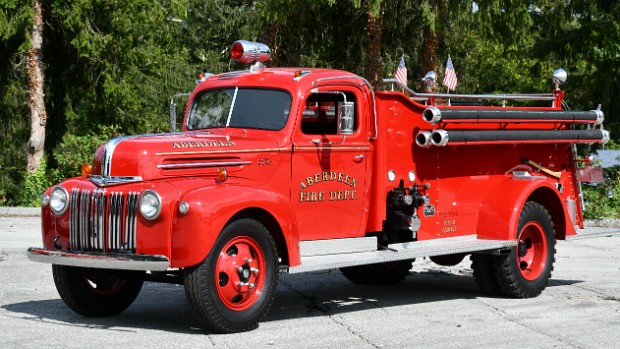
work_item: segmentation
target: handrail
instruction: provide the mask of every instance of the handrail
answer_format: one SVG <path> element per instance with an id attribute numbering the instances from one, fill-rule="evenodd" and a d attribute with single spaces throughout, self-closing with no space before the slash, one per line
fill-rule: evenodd
<path id="1" fill-rule="evenodd" d="M 547 93 L 545 94 L 482 94 L 478 95 L 474 94 L 447 94 L 425 93 L 418 93 L 406 86 L 396 79 L 390 78 L 383 79 L 383 84 L 395 83 L 409 94 L 415 99 L 427 100 L 430 98 L 440 98 L 463 99 L 475 99 L 498 100 L 530 100 L 553 101 L 557 98 L 552 94 Z"/>

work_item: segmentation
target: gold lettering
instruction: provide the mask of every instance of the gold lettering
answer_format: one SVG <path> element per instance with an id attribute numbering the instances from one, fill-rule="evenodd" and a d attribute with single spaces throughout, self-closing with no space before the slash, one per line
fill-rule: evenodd
<path id="1" fill-rule="evenodd" d="M 338 173 L 338 179 L 337 177 L 338 182 L 342 182 L 342 179 L 344 174 L 341 172 Z"/>
<path id="2" fill-rule="evenodd" d="M 307 185 L 308 187 L 312 185 L 313 184 L 313 180 L 312 177 L 307 177 L 306 179 Z"/>
<path id="3" fill-rule="evenodd" d="M 313 202 L 324 201 L 324 196 L 325 198 L 324 192 L 300 192 L 300 197 L 299 202 Z"/>
<path id="4" fill-rule="evenodd" d="M 222 140 L 205 140 L 207 141 L 202 141 L 180 142 L 172 142 L 172 148 L 196 148 L 209 147 L 230 146 L 234 146 L 235 144 L 233 141 L 227 140 L 226 141 Z"/>
<path id="5" fill-rule="evenodd" d="M 330 171 L 330 179 L 328 180 L 332 181 L 336 180 L 337 176 L 337 173 L 332 171 Z"/>
<path id="6" fill-rule="evenodd" d="M 351 187 L 355 188 L 357 184 L 358 181 L 354 178 L 352 178 L 352 180 Z"/>
<path id="7" fill-rule="evenodd" d="M 321 181 L 321 175 L 322 174 L 318 173 L 314 175 L 314 182 L 317 183 Z"/>
<path id="8" fill-rule="evenodd" d="M 329 173 L 327 172 L 322 172 L 322 180 L 324 181 L 328 181 L 329 179 Z"/>
<path id="9" fill-rule="evenodd" d="M 302 190 L 307 188 L 307 187 L 303 181 L 301 181 L 300 184 L 300 189 Z"/>
<path id="10" fill-rule="evenodd" d="M 346 190 L 342 191 L 330 191 L 329 194 L 329 200 L 332 201 L 341 201 L 350 200 L 354 200 L 357 198 L 355 197 L 356 191 L 354 190 Z"/>

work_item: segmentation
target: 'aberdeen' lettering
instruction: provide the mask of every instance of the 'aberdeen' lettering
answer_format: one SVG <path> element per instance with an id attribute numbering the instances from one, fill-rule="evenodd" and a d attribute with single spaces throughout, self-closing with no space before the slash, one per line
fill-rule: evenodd
<path id="1" fill-rule="evenodd" d="M 205 140 L 207 141 L 202 141 L 180 142 L 172 142 L 172 148 L 191 148 L 212 147 L 224 147 L 233 146 L 236 144 L 230 140 Z"/>

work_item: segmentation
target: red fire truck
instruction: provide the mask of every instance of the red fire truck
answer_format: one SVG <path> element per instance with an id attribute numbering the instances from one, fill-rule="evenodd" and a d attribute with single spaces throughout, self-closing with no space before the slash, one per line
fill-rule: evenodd
<path id="1" fill-rule="evenodd" d="M 346 278 L 356 283 L 393 284 L 404 279 L 416 258 L 429 257 L 440 265 L 454 265 L 470 254 L 475 279 L 483 291 L 519 298 L 535 297 L 545 288 L 553 268 L 556 241 L 612 234 L 610 230 L 584 228 L 583 207 L 577 173 L 576 144 L 606 143 L 609 139 L 600 110 L 569 111 L 559 87 L 567 78 L 563 69 L 554 74 L 555 87 L 551 94 L 496 95 L 456 95 L 417 93 L 393 79 L 385 79 L 386 89 L 375 91 L 364 77 L 338 70 L 263 67 L 270 54 L 266 45 L 239 40 L 230 47 L 233 59 L 252 65 L 248 70 L 208 76 L 190 94 L 180 132 L 127 136 L 110 140 L 95 152 L 92 168 L 85 167 L 83 176 L 69 179 L 48 189 L 42 197 L 42 247 L 28 250 L 29 259 L 52 264 L 54 281 L 61 298 L 73 310 L 85 316 L 107 316 L 120 313 L 134 301 L 145 280 L 184 284 L 186 295 L 197 322 L 207 331 L 232 332 L 254 329 L 272 304 L 280 272 L 297 273 L 339 268 Z"/>

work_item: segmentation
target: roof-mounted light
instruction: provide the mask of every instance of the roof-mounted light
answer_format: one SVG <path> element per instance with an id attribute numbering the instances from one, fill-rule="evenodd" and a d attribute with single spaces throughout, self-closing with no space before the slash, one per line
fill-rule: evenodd
<path id="1" fill-rule="evenodd" d="M 565 83 L 567 79 L 567 73 L 563 68 L 562 70 L 561 68 L 554 71 L 552 80 L 556 86 L 556 90 L 559 90 L 559 86 Z"/>
<path id="2" fill-rule="evenodd" d="M 243 64 L 251 64 L 257 62 L 264 62 L 268 60 L 271 56 L 271 52 L 268 46 L 264 44 L 256 42 L 252 42 L 245 40 L 238 40 L 233 43 L 230 49 L 231 57 L 237 62 Z"/>

